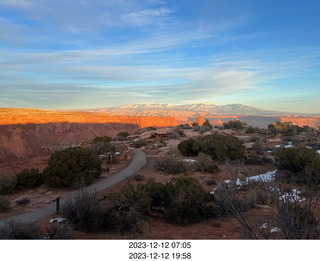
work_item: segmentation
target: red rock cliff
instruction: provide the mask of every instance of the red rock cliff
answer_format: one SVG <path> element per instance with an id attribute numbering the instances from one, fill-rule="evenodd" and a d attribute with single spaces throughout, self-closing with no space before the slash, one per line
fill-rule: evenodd
<path id="1" fill-rule="evenodd" d="M 55 123 L 59 122 L 80 123 L 114 123 L 137 124 L 141 128 L 150 126 L 159 127 L 165 127 L 178 125 L 177 124 L 174 117 L 164 117 L 142 116 L 108 116 L 103 113 L 94 113 L 74 111 L 53 111 L 33 109 L 20 109 L 4 108 L 0 108 L 0 124 L 3 125 L 19 124 L 36 123 Z"/>

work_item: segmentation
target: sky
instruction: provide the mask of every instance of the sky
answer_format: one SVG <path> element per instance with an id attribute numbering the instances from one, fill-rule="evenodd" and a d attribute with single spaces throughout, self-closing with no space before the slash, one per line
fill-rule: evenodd
<path id="1" fill-rule="evenodd" d="M 239 103 L 270 110 L 303 113 L 320 113 L 320 0 L 170 0 L 0 0 L 0 107 L 54 109 L 72 109 L 101 108 L 134 103 L 162 103 L 179 104 L 208 102 L 218 105 Z"/>

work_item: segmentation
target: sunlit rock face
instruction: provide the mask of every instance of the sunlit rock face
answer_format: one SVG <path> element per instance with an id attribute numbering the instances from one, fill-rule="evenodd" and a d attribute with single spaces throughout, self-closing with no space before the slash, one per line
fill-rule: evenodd
<path id="1" fill-rule="evenodd" d="M 171 117 L 108 116 L 103 113 L 74 112 L 50 111 L 27 109 L 6 109 L 0 109 L 0 173 L 3 172 L 4 166 L 11 165 L 18 168 L 20 163 L 21 167 L 27 167 L 28 163 L 32 159 L 45 156 L 48 158 L 52 152 L 72 146 L 78 146 L 84 142 L 91 140 L 97 136 L 102 136 L 107 135 L 114 138 L 120 132 L 126 131 L 131 133 L 141 128 L 150 126 L 161 127 L 173 126 L 176 125 L 175 118 Z"/>

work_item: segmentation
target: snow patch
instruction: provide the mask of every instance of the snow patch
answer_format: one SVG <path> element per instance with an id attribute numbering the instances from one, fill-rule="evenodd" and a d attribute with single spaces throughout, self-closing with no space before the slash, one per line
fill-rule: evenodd
<path id="1" fill-rule="evenodd" d="M 268 228 L 268 224 L 266 223 L 265 223 L 261 225 L 260 228 L 261 229 L 263 229 Z"/>
<path id="2" fill-rule="evenodd" d="M 280 145 L 275 145 L 276 148 L 280 148 L 282 146 Z"/>
<path id="3" fill-rule="evenodd" d="M 54 218 L 49 221 L 51 223 L 55 222 L 60 223 L 64 222 L 65 220 L 66 222 L 66 218 L 58 217 L 56 218 Z"/>
<path id="4" fill-rule="evenodd" d="M 300 197 L 301 191 L 300 191 L 296 189 L 291 189 L 293 190 L 289 193 L 286 193 L 278 198 L 283 201 L 285 201 L 283 202 L 289 201 L 293 203 L 296 202 L 300 202 L 306 199 Z"/>
<path id="5" fill-rule="evenodd" d="M 280 228 L 276 227 L 275 227 L 271 229 L 270 232 L 271 233 L 280 232 Z"/>
<path id="6" fill-rule="evenodd" d="M 274 176 L 277 172 L 277 170 L 272 170 L 274 171 L 268 171 L 267 173 L 261 174 L 247 178 L 243 181 L 242 182 L 239 178 L 236 180 L 236 184 L 239 186 L 245 185 L 250 181 L 254 181 L 271 182 L 274 178 Z M 225 180 L 225 183 L 229 183 L 232 181 L 228 180 Z"/>
<path id="7" fill-rule="evenodd" d="M 196 160 L 192 159 L 183 159 L 184 162 L 188 162 L 193 163 L 198 162 Z"/>
<path id="8" fill-rule="evenodd" d="M 320 154 L 320 150 L 317 150 L 317 154 Z"/>

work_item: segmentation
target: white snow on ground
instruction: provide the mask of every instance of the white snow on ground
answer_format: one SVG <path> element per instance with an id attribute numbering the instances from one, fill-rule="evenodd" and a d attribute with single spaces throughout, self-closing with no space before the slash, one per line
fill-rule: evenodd
<path id="1" fill-rule="evenodd" d="M 115 152 L 115 155 L 120 155 L 122 153 L 118 152 Z"/>
<path id="2" fill-rule="evenodd" d="M 268 227 L 268 225 L 269 224 L 265 223 L 261 225 L 260 228 L 260 229 L 264 229 Z"/>
<path id="3" fill-rule="evenodd" d="M 51 223 L 55 222 L 60 223 L 65 221 L 66 219 L 67 218 L 58 217 L 56 218 L 54 218 L 49 221 Z"/>
<path id="4" fill-rule="evenodd" d="M 272 153 L 272 151 L 267 151 L 268 153 Z"/>
<path id="5" fill-rule="evenodd" d="M 261 174 L 247 178 L 243 181 L 242 182 L 239 178 L 236 180 L 236 184 L 239 186 L 244 185 L 250 181 L 256 181 L 269 182 L 273 180 L 274 178 L 274 176 L 277 172 L 277 170 L 272 170 L 274 171 L 268 171 L 267 173 L 263 174 Z M 225 183 L 229 183 L 231 182 L 230 180 L 226 180 Z"/>
<path id="6" fill-rule="evenodd" d="M 270 233 L 279 232 L 280 232 L 280 228 L 276 227 L 275 227 L 271 229 L 270 232 Z"/>
<path id="7" fill-rule="evenodd" d="M 275 145 L 276 148 L 280 148 L 282 146 L 280 145 Z"/>
<path id="8" fill-rule="evenodd" d="M 285 201 L 289 201 L 293 203 L 294 202 L 298 202 L 296 201 L 300 202 L 304 200 L 305 200 L 305 198 L 301 198 L 300 196 L 301 192 L 300 191 L 296 189 L 291 189 L 293 190 L 289 193 L 287 193 L 279 197 L 280 200 Z"/>
<path id="9" fill-rule="evenodd" d="M 193 163 L 198 162 L 196 160 L 192 159 L 183 159 L 184 162 L 188 162 Z"/>
<path id="10" fill-rule="evenodd" d="M 238 178 L 236 181 L 236 184 L 239 186 L 245 185 L 250 181 L 256 181 L 269 182 L 273 180 L 275 175 L 277 172 L 277 170 L 272 170 L 274 171 L 268 171 L 267 173 L 261 174 L 254 176 L 248 178 L 242 181 Z M 216 188 L 214 188 L 210 193 L 210 194 L 214 194 L 214 192 Z M 226 183 L 230 183 L 232 181 L 228 180 L 223 181 Z"/>
<path id="11" fill-rule="evenodd" d="M 320 150 L 317 150 L 317 154 L 320 154 Z"/>

